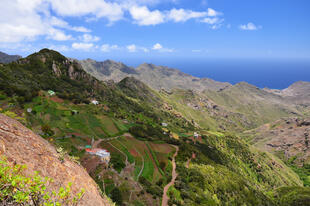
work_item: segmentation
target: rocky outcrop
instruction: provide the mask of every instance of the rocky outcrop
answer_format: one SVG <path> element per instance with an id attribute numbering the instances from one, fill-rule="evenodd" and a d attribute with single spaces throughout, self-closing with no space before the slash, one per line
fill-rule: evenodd
<path id="1" fill-rule="evenodd" d="M 245 134 L 249 136 L 253 135 L 252 143 L 264 150 L 274 153 L 283 154 L 283 158 L 288 159 L 292 157 L 296 157 L 295 161 L 297 164 L 308 163 L 310 162 L 309 134 L 310 132 L 310 120 L 301 118 L 284 118 L 272 123 L 264 125 Z"/>
<path id="2" fill-rule="evenodd" d="M 48 142 L 25 127 L 20 123 L 10 118 L 0 114 L 0 154 L 6 156 L 10 163 L 17 164 L 27 165 L 26 174 L 30 175 L 34 173 L 34 171 L 38 171 L 41 176 L 52 178 L 54 181 L 49 184 L 48 190 L 54 190 L 66 185 L 70 182 L 72 182 L 72 190 L 73 194 L 78 193 L 83 188 L 85 189 L 85 193 L 78 205 L 85 206 L 106 206 L 110 205 L 109 201 L 104 197 L 102 197 L 95 182 L 93 180 L 88 174 L 84 168 L 71 161 L 65 156 L 63 161 L 53 146 L 48 143 Z"/>

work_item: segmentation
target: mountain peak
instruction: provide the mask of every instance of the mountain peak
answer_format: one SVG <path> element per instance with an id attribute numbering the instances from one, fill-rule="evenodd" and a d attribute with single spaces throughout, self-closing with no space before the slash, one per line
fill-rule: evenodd
<path id="1" fill-rule="evenodd" d="M 44 62 L 48 61 L 52 61 L 63 62 L 67 60 L 67 58 L 58 52 L 54 50 L 49 50 L 51 49 L 43 48 L 45 49 L 41 49 L 40 51 L 30 55 L 26 58 L 38 58 L 42 60 Z"/>
<path id="2" fill-rule="evenodd" d="M 21 56 L 17 55 L 11 55 L 1 52 L 0 53 L 0 63 L 6 63 L 4 64 L 9 63 L 10 63 L 19 59 L 22 58 Z"/>

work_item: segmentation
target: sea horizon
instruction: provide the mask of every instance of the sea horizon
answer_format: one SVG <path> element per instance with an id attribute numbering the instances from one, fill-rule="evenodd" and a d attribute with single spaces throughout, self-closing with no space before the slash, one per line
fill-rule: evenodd
<path id="1" fill-rule="evenodd" d="M 172 59 L 174 60 L 164 59 L 155 59 L 143 61 L 143 59 L 134 59 L 130 60 L 120 61 L 129 66 L 136 67 L 143 63 L 150 63 L 159 66 L 166 66 L 170 68 L 177 69 L 187 74 L 201 78 L 208 78 L 222 82 L 228 82 L 232 84 L 236 84 L 240 82 L 246 82 L 254 85 L 260 88 L 280 89 L 284 89 L 296 82 L 301 81 L 306 81 L 310 82 L 310 60 L 306 59 L 289 59 L 285 60 L 281 59 L 208 59 L 204 60 L 200 59 L 191 60 L 187 59 L 180 60 Z"/>

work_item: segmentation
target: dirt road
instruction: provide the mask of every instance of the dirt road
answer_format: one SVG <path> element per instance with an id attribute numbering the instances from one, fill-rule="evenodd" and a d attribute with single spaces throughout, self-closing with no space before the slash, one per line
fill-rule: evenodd
<path id="1" fill-rule="evenodd" d="M 170 186 L 173 186 L 175 182 L 176 176 L 177 178 L 176 168 L 175 157 L 177 156 L 179 148 L 176 145 L 176 151 L 174 155 L 173 154 L 172 163 L 173 168 L 172 173 L 172 178 L 170 182 L 164 187 L 164 190 L 162 200 L 162 206 L 168 206 L 168 202 L 169 198 L 168 197 L 167 192 Z"/>

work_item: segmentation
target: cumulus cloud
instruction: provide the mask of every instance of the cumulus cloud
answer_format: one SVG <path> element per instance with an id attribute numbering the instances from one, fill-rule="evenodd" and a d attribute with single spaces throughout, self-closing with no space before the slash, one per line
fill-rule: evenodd
<path id="1" fill-rule="evenodd" d="M 168 22 L 184 22 L 191 19 L 214 18 L 222 14 L 210 8 L 204 11 L 195 11 L 182 9 L 160 10 L 152 10 L 147 6 L 161 3 L 161 0 L 116 0 L 114 1 L 108 0 L 33 0 L 2 0 L 0 10 L 0 43 L 15 43 L 25 41 L 33 41 L 41 37 L 52 40 L 61 41 L 78 40 L 84 43 L 97 42 L 100 38 L 89 34 L 79 35 L 73 32 L 89 33 L 92 31 L 84 26 L 76 25 L 70 25 L 63 17 L 81 17 L 85 19 L 105 19 L 111 24 L 117 21 L 127 18 L 133 23 L 143 26 L 156 25 Z M 145 47 L 140 47 L 139 50 L 148 51 Z M 175 0 L 165 0 L 168 1 L 175 2 Z M 125 15 L 128 11 L 129 15 Z M 204 20 L 210 22 L 211 20 Z"/>
<path id="2" fill-rule="evenodd" d="M 154 50 L 159 50 L 163 48 L 161 44 L 157 43 L 151 48 Z"/>
<path id="3" fill-rule="evenodd" d="M 120 46 L 116 45 L 103 44 L 101 47 L 101 51 L 104 52 L 110 52 L 110 51 L 119 49 L 119 47 Z"/>
<path id="4" fill-rule="evenodd" d="M 222 15 L 222 13 L 214 10 L 215 9 L 209 8 L 208 7 L 207 14 L 207 15 L 211 17 L 215 17 L 221 15 Z"/>
<path id="5" fill-rule="evenodd" d="M 220 19 L 216 17 L 214 18 L 207 17 L 207 18 L 202 19 L 201 22 L 213 25 L 214 24 L 218 24 L 224 21 L 223 19 Z"/>
<path id="6" fill-rule="evenodd" d="M 212 17 L 217 18 L 215 17 L 223 14 L 219 12 L 218 12 L 213 9 L 209 8 L 205 11 L 199 12 L 190 10 L 180 9 L 176 9 L 174 8 L 170 10 L 162 11 L 156 10 L 152 11 L 150 10 L 145 6 L 132 6 L 134 7 L 130 7 L 129 11 L 136 24 L 143 26 L 151 25 L 155 25 L 163 23 L 170 21 L 177 22 L 183 22 L 187 21 L 191 19 L 197 19 L 205 17 Z"/>
<path id="7" fill-rule="evenodd" d="M 94 36 L 89 34 L 85 34 L 81 36 L 79 36 L 79 40 L 83 41 L 84 42 L 96 42 L 100 40 L 101 39 L 97 36 Z"/>
<path id="8" fill-rule="evenodd" d="M 93 48 L 94 46 L 94 44 L 92 43 L 78 43 L 76 42 L 72 44 L 72 48 L 76 50 L 83 50 L 87 51 Z"/>
<path id="9" fill-rule="evenodd" d="M 154 50 L 162 52 L 173 52 L 174 50 L 175 49 L 164 48 L 161 44 L 157 43 L 153 45 L 152 50 Z"/>
<path id="10" fill-rule="evenodd" d="M 89 32 L 89 30 L 83 27 L 77 27 L 69 25 L 68 23 L 62 20 L 51 15 L 47 1 L 43 0 L 28 1 L 26 0 L 4 0 L 1 2 L 0 13 L 0 42 L 12 42 L 31 41 L 35 40 L 39 36 L 44 36 L 49 39 L 60 41 L 72 40 L 74 38 L 66 32 L 62 29 L 82 32 Z"/>
<path id="11" fill-rule="evenodd" d="M 103 18 L 101 17 L 107 18 L 110 22 L 114 22 L 119 20 L 123 18 L 124 11 L 122 5 L 118 4 L 119 3 L 110 2 L 103 0 L 90 0 L 92 1 L 86 0 L 48 0 L 52 7 L 54 11 L 58 14 L 62 16 L 82 16 L 91 15 L 97 18 Z"/>
<path id="12" fill-rule="evenodd" d="M 68 30 L 72 30 L 73 31 L 87 33 L 92 31 L 82 26 L 72 26 L 70 25 L 65 21 L 61 19 L 54 16 L 52 16 L 51 18 L 50 16 L 50 21 L 51 25 L 56 27 L 63 28 Z"/>
<path id="13" fill-rule="evenodd" d="M 150 50 L 145 47 L 138 46 L 134 44 L 132 44 L 127 46 L 126 45 L 126 49 L 130 52 L 132 53 L 135 52 L 140 52 L 138 51 L 142 52 L 141 51 L 146 53 L 149 52 L 149 51 Z"/>
<path id="14" fill-rule="evenodd" d="M 135 44 L 130 44 L 132 45 L 129 45 L 125 48 L 127 48 L 129 52 L 136 52 L 137 50 L 137 48 Z"/>
<path id="15" fill-rule="evenodd" d="M 164 15 L 158 10 L 151 11 L 145 6 L 142 7 L 132 6 L 129 11 L 136 24 L 141 25 L 154 25 L 159 24 L 164 22 Z"/>
<path id="16" fill-rule="evenodd" d="M 171 20 L 175 22 L 184 22 L 190 19 L 194 18 L 198 18 L 206 16 L 209 13 L 205 12 L 196 12 L 191 10 L 177 9 L 173 8 L 175 9 L 170 10 L 167 15 L 168 20 Z"/>
<path id="17" fill-rule="evenodd" d="M 250 22 L 247 24 L 241 25 L 238 27 L 242 30 L 247 30 L 252 31 L 262 29 L 262 26 L 256 26 L 254 23 Z"/>

